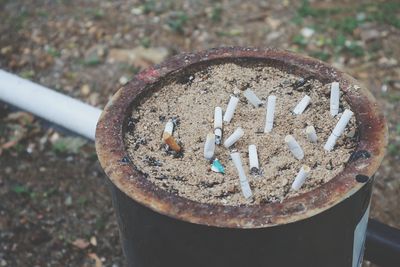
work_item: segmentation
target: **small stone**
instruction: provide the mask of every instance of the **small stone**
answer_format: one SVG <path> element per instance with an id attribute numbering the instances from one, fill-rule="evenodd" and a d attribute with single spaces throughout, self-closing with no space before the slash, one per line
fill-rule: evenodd
<path id="1" fill-rule="evenodd" d="M 72 204 L 72 198 L 69 194 L 69 197 L 68 195 L 64 202 L 65 205 L 67 206 L 71 206 Z"/>
<path id="2" fill-rule="evenodd" d="M 300 32 L 302 36 L 306 38 L 310 38 L 314 33 L 315 31 L 313 29 L 306 27 L 302 29 L 301 32 Z"/>
<path id="3" fill-rule="evenodd" d="M 7 46 L 2 48 L 1 47 L 0 53 L 4 55 L 10 53 L 12 50 L 12 46 Z"/>
<path id="4" fill-rule="evenodd" d="M 122 85 L 124 85 L 130 80 L 125 76 L 121 76 L 119 79 L 119 83 Z"/>
<path id="5" fill-rule="evenodd" d="M 80 91 L 81 89 L 81 93 L 83 96 L 87 96 L 89 95 L 91 91 L 89 86 L 88 84 L 84 84 L 81 88 Z"/>
<path id="6" fill-rule="evenodd" d="M 91 93 L 88 99 L 89 104 L 91 104 L 93 106 L 97 106 L 99 103 L 100 98 L 100 94 L 96 92 L 92 93 Z"/>

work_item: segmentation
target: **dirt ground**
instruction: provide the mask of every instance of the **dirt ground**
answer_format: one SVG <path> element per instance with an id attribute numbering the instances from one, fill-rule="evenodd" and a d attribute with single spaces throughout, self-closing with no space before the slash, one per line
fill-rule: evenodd
<path id="1" fill-rule="evenodd" d="M 216 1 L 157 1 L 53 0 L 31 1 L 0 0 L 0 68 L 14 73 L 101 108 L 106 104 L 110 96 L 140 70 L 179 52 L 199 50 L 226 45 L 273 47 L 287 49 L 320 58 L 347 72 L 366 84 L 378 100 L 387 116 L 390 133 L 388 151 L 381 167 L 377 173 L 372 202 L 372 217 L 396 227 L 400 227 L 400 211 L 398 207 L 400 191 L 400 118 L 400 47 L 400 3 L 396 1 Z M 123 258 L 119 242 L 116 219 L 112 209 L 110 196 L 105 186 L 105 176 L 97 161 L 93 143 L 57 130 L 28 114 L 19 112 L 4 104 L 0 104 L 0 267 L 9 266 L 123 266 Z"/>

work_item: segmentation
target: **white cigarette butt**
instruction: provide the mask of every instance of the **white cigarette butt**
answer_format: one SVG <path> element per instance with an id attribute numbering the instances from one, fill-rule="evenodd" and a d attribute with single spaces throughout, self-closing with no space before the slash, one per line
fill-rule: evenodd
<path id="1" fill-rule="evenodd" d="M 304 183 L 306 178 L 307 178 L 311 170 L 309 166 L 303 165 L 300 170 L 295 179 L 291 187 L 292 187 L 292 189 L 296 191 L 299 190 Z"/>
<path id="2" fill-rule="evenodd" d="M 165 126 L 164 133 L 168 133 L 170 135 L 174 134 L 173 133 L 174 128 L 174 124 L 172 120 L 168 120 L 168 121 Z"/>
<path id="3" fill-rule="evenodd" d="M 306 132 L 308 140 L 312 142 L 312 143 L 316 143 L 317 141 L 317 137 L 315 129 L 313 126 L 309 126 L 306 128 Z"/>
<path id="4" fill-rule="evenodd" d="M 239 127 L 225 140 L 224 145 L 227 149 L 228 148 L 238 141 L 244 134 L 243 128 Z"/>
<path id="5" fill-rule="evenodd" d="M 302 114 L 309 104 L 311 100 L 311 98 L 307 95 L 305 96 L 304 96 L 302 100 L 297 104 L 293 111 L 293 113 L 297 115 Z"/>
<path id="6" fill-rule="evenodd" d="M 243 93 L 247 100 L 256 108 L 261 106 L 262 104 L 262 102 L 252 90 L 248 89 L 246 89 Z"/>
<path id="7" fill-rule="evenodd" d="M 268 98 L 267 102 L 266 115 L 266 122 L 264 130 L 265 133 L 271 132 L 273 127 L 274 117 L 276 102 L 276 96 L 272 95 L 271 94 Z"/>
<path id="8" fill-rule="evenodd" d="M 252 196 L 252 192 L 247 178 L 241 161 L 240 154 L 237 152 L 231 154 L 232 161 L 236 168 L 239 176 L 241 188 L 243 194 L 246 199 L 250 198 Z"/>
<path id="9" fill-rule="evenodd" d="M 296 159 L 300 160 L 304 158 L 304 153 L 302 149 L 298 143 L 292 135 L 287 135 L 285 138 L 285 143 L 288 145 L 289 149 Z"/>
<path id="10" fill-rule="evenodd" d="M 215 144 L 219 145 L 221 144 L 222 136 L 222 132 L 221 128 L 218 128 L 214 130 L 215 140 Z"/>
<path id="11" fill-rule="evenodd" d="M 353 112 L 347 109 L 346 109 L 342 115 L 339 120 L 328 139 L 324 147 L 325 150 L 327 151 L 331 151 L 335 145 L 335 144 L 337 140 L 344 131 L 353 114 Z"/>
<path id="12" fill-rule="evenodd" d="M 217 107 L 215 108 L 214 117 L 214 129 L 215 139 L 215 143 L 219 145 L 221 143 L 222 135 L 222 129 L 223 125 L 222 120 L 223 122 L 222 115 L 222 109 L 221 107 Z"/>
<path id="13" fill-rule="evenodd" d="M 259 162 L 257 152 L 256 145 L 249 145 L 248 149 L 249 151 L 249 161 L 250 171 L 253 172 L 258 172 L 259 168 Z"/>
<path id="14" fill-rule="evenodd" d="M 338 82 L 333 82 L 331 85 L 330 104 L 330 113 L 332 116 L 336 116 L 338 114 L 339 110 L 340 93 L 339 84 Z"/>
<path id="15" fill-rule="evenodd" d="M 210 160 L 213 158 L 215 150 L 215 135 L 212 133 L 207 134 L 207 135 L 204 147 L 204 157 L 209 160 Z"/>
<path id="16" fill-rule="evenodd" d="M 223 120 L 224 121 L 228 123 L 230 122 L 233 116 L 237 105 L 239 101 L 239 98 L 232 96 L 231 97 L 227 107 L 226 111 L 224 115 Z"/>

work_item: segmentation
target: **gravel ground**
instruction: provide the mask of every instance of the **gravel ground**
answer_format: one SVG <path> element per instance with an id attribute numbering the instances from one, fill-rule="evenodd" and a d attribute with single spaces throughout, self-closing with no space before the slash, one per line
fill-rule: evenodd
<path id="1" fill-rule="evenodd" d="M 371 216 L 396 227 L 400 227 L 400 211 L 397 206 L 400 193 L 399 165 L 400 153 L 400 47 L 400 4 L 396 1 L 304 1 L 188 1 L 111 1 L 77 0 L 72 3 L 66 0 L 17 1 L 0 0 L 0 68 L 14 73 L 101 108 L 115 91 L 141 69 L 179 52 L 200 50 L 225 45 L 275 47 L 287 49 L 320 58 L 349 73 L 366 84 L 379 101 L 388 119 L 390 132 L 388 152 L 377 174 L 373 195 Z M 118 238 L 118 232 L 109 194 L 105 186 L 105 177 L 97 161 L 93 143 L 55 129 L 28 114 L 13 109 L 0 103 L 0 266 L 123 266 L 123 259 Z"/>

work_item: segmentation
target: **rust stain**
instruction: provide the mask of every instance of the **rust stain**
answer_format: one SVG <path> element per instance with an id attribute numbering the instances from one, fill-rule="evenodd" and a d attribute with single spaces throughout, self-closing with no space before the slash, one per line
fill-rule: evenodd
<path id="1" fill-rule="evenodd" d="M 375 173 L 383 158 L 387 141 L 387 128 L 385 119 L 375 100 L 368 90 L 353 78 L 316 59 L 281 50 L 256 48 L 224 47 L 191 54 L 181 54 L 140 73 L 131 81 L 117 92 L 106 107 L 98 123 L 96 135 L 96 148 L 101 165 L 112 182 L 132 199 L 159 213 L 178 219 L 194 223 L 218 227 L 241 228 L 257 228 L 266 227 L 298 221 L 315 215 L 339 203 L 362 188 L 365 184 L 357 181 L 355 177 L 360 174 L 370 177 Z M 273 203 L 250 206 L 241 206 L 237 207 L 197 203 L 169 193 L 155 186 L 147 180 L 144 174 L 137 171 L 130 161 L 122 160 L 126 157 L 124 140 L 123 140 L 125 125 L 130 114 L 131 107 L 153 86 L 157 86 L 170 79 L 186 72 L 205 67 L 210 64 L 217 64 L 225 62 L 248 63 L 263 63 L 295 74 L 312 76 L 324 83 L 339 81 L 346 98 L 355 114 L 360 132 L 360 138 L 356 151 L 362 151 L 348 163 L 344 170 L 329 182 L 307 193 L 287 200 L 282 203 Z"/>

